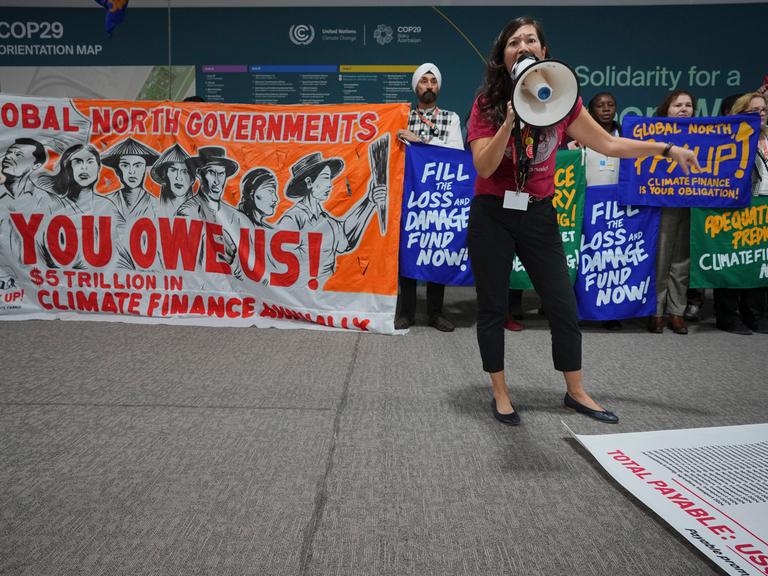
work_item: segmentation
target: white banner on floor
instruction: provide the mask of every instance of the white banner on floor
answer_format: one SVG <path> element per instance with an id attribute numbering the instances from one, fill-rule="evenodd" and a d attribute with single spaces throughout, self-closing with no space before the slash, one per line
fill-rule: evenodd
<path id="1" fill-rule="evenodd" d="M 768 575 L 768 424 L 603 435 L 579 435 L 569 431 L 619 483 L 671 525 L 729 575 Z"/>

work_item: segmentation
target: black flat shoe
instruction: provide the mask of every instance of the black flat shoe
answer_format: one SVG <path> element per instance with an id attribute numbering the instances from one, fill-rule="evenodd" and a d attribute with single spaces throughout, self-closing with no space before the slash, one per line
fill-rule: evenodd
<path id="1" fill-rule="evenodd" d="M 591 409 L 575 400 L 566 392 L 564 399 L 564 405 L 601 422 L 616 424 L 619 420 L 617 415 L 609 411 L 599 411 Z"/>
<path id="2" fill-rule="evenodd" d="M 520 424 L 521 420 L 519 415 L 516 410 L 509 414 L 502 414 L 498 412 L 495 399 L 493 399 L 492 404 L 492 408 L 495 419 L 504 424 L 511 426 L 516 426 Z"/>
<path id="3" fill-rule="evenodd" d="M 731 333 L 739 335 L 752 335 L 752 330 L 745 324 L 739 319 L 738 319 L 732 323 L 716 323 L 716 328 Z"/>
<path id="4" fill-rule="evenodd" d="M 453 332 L 455 328 L 454 324 L 441 315 L 438 315 L 429 319 L 429 325 L 442 332 Z"/>

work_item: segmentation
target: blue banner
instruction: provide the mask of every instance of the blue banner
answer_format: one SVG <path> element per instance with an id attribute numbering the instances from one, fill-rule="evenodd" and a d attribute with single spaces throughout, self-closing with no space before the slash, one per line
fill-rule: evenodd
<path id="1" fill-rule="evenodd" d="M 757 114 L 720 117 L 687 118 L 625 117 L 621 132 L 625 137 L 646 141 L 665 142 L 695 150 L 702 170 L 686 175 L 678 164 L 670 159 L 657 156 L 621 160 L 619 179 L 621 203 L 631 205 L 683 207 L 736 208 L 749 205 L 751 193 L 751 173 L 759 134 L 760 120 Z"/>
<path id="2" fill-rule="evenodd" d="M 580 255 L 579 272 L 575 286 L 580 318 L 584 320 L 610 320 L 654 315 L 656 308 L 655 277 L 655 259 L 660 209 L 651 207 L 621 206 L 617 200 L 618 192 L 616 185 L 587 187 Z"/>
<path id="3" fill-rule="evenodd" d="M 407 147 L 404 183 L 399 263 L 401 276 L 449 285 L 472 285 L 474 281 L 472 276 L 467 249 L 467 230 L 470 206 L 476 174 L 470 152 L 425 144 L 413 144 Z"/>

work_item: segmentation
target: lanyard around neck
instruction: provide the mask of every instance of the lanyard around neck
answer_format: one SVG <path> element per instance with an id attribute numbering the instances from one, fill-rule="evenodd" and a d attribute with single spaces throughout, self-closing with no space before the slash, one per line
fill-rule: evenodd
<path id="1" fill-rule="evenodd" d="M 531 167 L 537 151 L 539 140 L 539 131 L 527 125 L 521 129 L 520 121 L 516 117 L 513 131 L 514 135 L 513 150 L 513 156 L 515 160 L 516 167 L 515 174 L 515 181 L 518 191 L 522 192 L 527 181 Z"/>
<path id="2" fill-rule="evenodd" d="M 422 123 L 427 125 L 430 129 L 430 133 L 435 137 L 439 135 L 439 130 L 435 123 L 422 113 L 420 109 L 416 107 L 416 112 L 418 116 Z M 436 105 L 432 114 L 433 118 L 439 113 L 439 109 Z"/>

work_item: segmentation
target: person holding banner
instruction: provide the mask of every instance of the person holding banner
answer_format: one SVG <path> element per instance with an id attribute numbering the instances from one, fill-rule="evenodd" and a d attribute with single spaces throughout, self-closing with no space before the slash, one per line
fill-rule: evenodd
<path id="1" fill-rule="evenodd" d="M 587 111 L 605 131 L 615 136 L 621 136 L 621 126 L 616 120 L 617 103 L 615 98 L 611 92 L 600 92 L 591 98 L 587 105 Z M 581 143 L 575 140 L 568 142 L 567 148 L 572 150 L 583 147 Z M 602 169 L 613 172 L 619 170 L 610 165 Z M 610 178 L 611 182 L 604 182 L 612 184 L 619 179 L 616 176 L 616 179 Z M 602 184 L 602 182 L 594 182 L 597 184 Z"/>
<path id="2" fill-rule="evenodd" d="M 669 315 L 669 326 L 676 334 L 685 335 L 688 331 L 684 316 L 688 301 L 689 270 L 690 264 L 690 208 L 663 207 L 661 211 L 657 244 L 656 267 L 656 287 L 657 305 L 656 314 L 649 318 L 648 332 L 660 334 L 664 330 L 665 313 Z M 685 90 L 676 90 L 669 93 L 656 110 L 655 117 L 692 117 L 695 109 L 695 97 Z"/>
<path id="3" fill-rule="evenodd" d="M 753 332 L 768 334 L 768 288 L 760 287 L 746 289 L 730 288 L 714 288 L 714 294 L 716 321 L 716 327 L 721 330 L 746 336 Z M 752 196 L 768 196 L 768 127 L 765 122 L 768 117 L 768 101 L 765 95 L 757 91 L 743 95 L 736 100 L 730 110 L 730 114 L 745 114 L 756 113 L 760 115 L 761 127 L 752 175 Z"/>
<path id="4" fill-rule="evenodd" d="M 619 176 L 619 159 L 606 156 L 587 147 L 584 148 L 586 175 L 586 186 L 597 186 L 617 184 Z M 621 126 L 615 119 L 617 108 L 616 98 L 609 92 L 600 92 L 591 98 L 587 105 L 587 109 L 590 115 L 605 131 L 614 136 L 621 136 Z M 619 319 L 603 321 L 603 325 L 607 330 L 614 331 L 622 330 L 623 326 Z M 568 144 L 570 149 L 583 147 L 577 140 Z"/>
<path id="5" fill-rule="evenodd" d="M 540 296 L 552 332 L 552 354 L 555 369 L 563 372 L 567 391 L 563 400 L 566 406 L 602 422 L 617 423 L 619 417 L 605 409 L 589 396 L 583 385 L 581 340 L 576 303 L 552 199 L 554 193 L 555 151 L 566 135 L 607 156 L 627 158 L 655 155 L 673 158 L 686 172 L 699 166 L 694 152 L 663 142 L 645 142 L 613 136 L 601 128 L 582 106 L 580 99 L 563 120 L 548 129 L 523 129 L 516 121 L 511 99 L 513 85 L 510 72 L 520 56 L 526 54 L 542 59 L 549 55 L 541 24 L 527 16 L 509 22 L 498 36 L 487 61 L 484 83 L 473 105 L 468 126 L 468 138 L 478 175 L 469 218 L 468 242 L 478 301 L 477 337 L 484 370 L 490 374 L 493 395 L 492 408 L 495 419 L 507 425 L 518 425 L 521 419 L 511 401 L 504 370 L 504 324 L 507 313 L 507 285 L 515 254 L 519 256 Z"/>
<path id="6" fill-rule="evenodd" d="M 744 95 L 736 100 L 731 111 L 732 114 L 759 114 L 761 127 L 752 179 L 752 196 L 768 196 L 768 126 L 766 122 L 768 115 L 768 98 L 765 93 L 753 92 Z"/>
<path id="7" fill-rule="evenodd" d="M 416 107 L 411 109 L 407 129 L 398 130 L 398 138 L 407 142 L 418 142 L 458 149 L 464 149 L 459 116 L 454 112 L 438 108 L 436 104 L 442 84 L 442 75 L 437 66 L 431 63 L 424 63 L 416 69 L 412 76 L 412 88 L 418 100 Z M 400 312 L 395 321 L 395 328 L 400 330 L 409 328 L 415 320 L 417 281 L 400 275 L 399 279 L 400 291 Z M 451 332 L 455 329 L 454 325 L 442 315 L 445 285 L 433 282 L 427 282 L 427 308 L 430 325 L 440 331 Z"/>
<path id="8" fill-rule="evenodd" d="M 412 76 L 412 88 L 418 100 L 416 107 L 411 109 L 409 115 L 408 128 L 399 130 L 398 137 L 408 142 L 419 142 L 443 146 L 456 149 L 464 149 L 459 116 L 455 112 L 438 108 L 437 103 L 442 84 L 442 76 L 438 67 L 432 63 L 424 63 L 415 70 Z"/>

